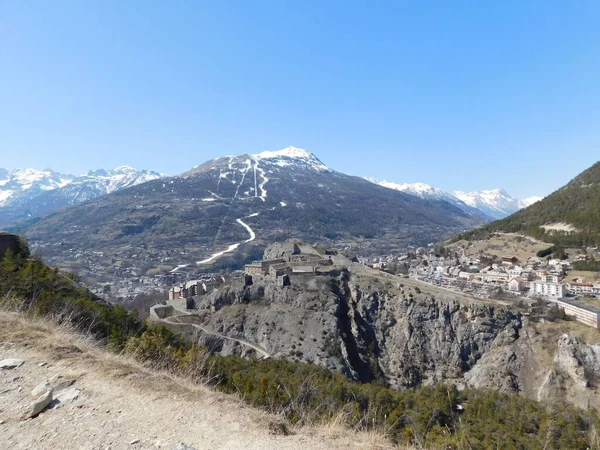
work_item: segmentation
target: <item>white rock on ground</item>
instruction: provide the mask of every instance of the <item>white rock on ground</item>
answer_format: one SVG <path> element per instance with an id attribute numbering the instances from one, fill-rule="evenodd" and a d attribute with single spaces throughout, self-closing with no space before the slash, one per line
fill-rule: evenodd
<path id="1" fill-rule="evenodd" d="M 77 399 L 81 393 L 80 389 L 73 388 L 63 392 L 57 395 L 55 400 L 59 403 L 54 408 L 60 408 L 60 407 L 68 405 Z"/>
<path id="2" fill-rule="evenodd" d="M 50 384 L 48 380 L 46 380 L 37 385 L 32 391 L 31 394 L 34 397 L 38 397 L 49 390 L 51 390 L 51 388 Z"/>
<path id="3" fill-rule="evenodd" d="M 38 398 L 32 403 L 28 406 L 24 413 L 21 415 L 20 420 L 26 420 L 36 416 L 45 410 L 51 403 L 53 398 L 51 389 Z"/>
<path id="4" fill-rule="evenodd" d="M 35 387 L 32 391 L 32 396 L 37 397 L 46 391 L 51 390 L 56 393 L 56 392 L 61 391 L 71 386 L 75 382 L 75 378 L 65 378 L 59 375 L 56 375 L 48 380 L 42 382 Z"/>
<path id="5" fill-rule="evenodd" d="M 12 369 L 17 368 L 24 364 L 24 361 L 20 359 L 13 358 L 9 358 L 0 361 L 0 369 Z"/>

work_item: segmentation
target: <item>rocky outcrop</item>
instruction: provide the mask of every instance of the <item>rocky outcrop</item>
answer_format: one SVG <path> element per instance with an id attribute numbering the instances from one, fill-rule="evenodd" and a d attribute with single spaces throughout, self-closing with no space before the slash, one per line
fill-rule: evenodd
<path id="1" fill-rule="evenodd" d="M 435 295 L 424 292 L 411 280 L 371 276 L 356 263 L 336 276 L 316 276 L 312 274 L 291 274 L 289 286 L 283 286 L 272 278 L 257 278 L 250 287 L 241 283 L 223 286 L 197 299 L 198 313 L 184 318 L 210 332 L 201 333 L 197 328 L 187 334 L 216 353 L 246 356 L 259 355 L 241 341 L 257 346 L 273 357 L 314 363 L 346 374 L 360 381 L 378 381 L 400 390 L 424 384 L 453 383 L 460 387 L 488 388 L 504 392 L 519 393 L 533 400 L 561 400 L 579 407 L 600 409 L 600 343 L 589 343 L 582 336 L 600 342 L 600 334 L 576 322 L 535 323 L 508 308 L 473 300 L 469 301 L 441 290 Z"/>
<path id="2" fill-rule="evenodd" d="M 474 368 L 464 375 L 466 385 L 477 388 L 489 388 L 509 392 L 519 392 L 531 399 L 540 401 L 559 400 L 587 409 L 600 407 L 600 397 L 598 393 L 598 385 L 600 370 L 600 345 L 586 343 L 583 339 L 575 337 L 570 333 L 564 333 L 565 324 L 545 323 L 526 323 L 519 339 L 505 345 L 500 345 L 485 354 Z M 572 323 L 573 331 L 580 329 L 583 325 Z"/>
<path id="3" fill-rule="evenodd" d="M 206 328 L 233 337 L 255 343 L 275 356 L 314 363 L 342 371 L 358 380 L 367 381 L 379 380 L 399 389 L 448 380 L 461 380 L 465 373 L 472 369 L 485 353 L 496 347 L 509 344 L 518 339 L 522 324 L 520 315 L 483 304 L 441 300 L 419 292 L 418 288 L 396 286 L 344 270 L 338 277 L 303 275 L 293 275 L 290 286 L 282 286 L 272 280 L 264 279 L 244 288 L 223 287 L 198 300 L 199 319 Z"/>

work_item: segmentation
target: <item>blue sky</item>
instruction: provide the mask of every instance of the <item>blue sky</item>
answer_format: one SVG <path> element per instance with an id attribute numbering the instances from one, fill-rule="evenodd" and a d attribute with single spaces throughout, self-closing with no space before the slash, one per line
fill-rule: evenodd
<path id="1" fill-rule="evenodd" d="M 517 197 L 549 193 L 600 159 L 600 2 L 529 1 L 375 2 L 272 1 L 152 2 L 97 1 L 0 2 L 0 167 L 50 167 L 61 172 L 82 173 L 89 169 L 127 164 L 175 175 L 216 156 L 277 149 L 292 145 L 310 150 L 332 168 L 351 174 L 403 182 L 422 181 L 449 190 L 503 187 Z"/>

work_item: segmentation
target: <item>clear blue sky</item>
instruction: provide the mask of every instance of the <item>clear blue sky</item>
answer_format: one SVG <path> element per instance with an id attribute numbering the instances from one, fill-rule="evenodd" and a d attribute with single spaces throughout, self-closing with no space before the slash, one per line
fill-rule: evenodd
<path id="1" fill-rule="evenodd" d="M 404 182 L 422 181 L 449 190 L 503 187 L 516 197 L 549 193 L 600 158 L 600 1 L 392 1 L 388 2 L 324 1 L 68 1 L 0 1 L 0 167 L 50 167 L 61 172 L 82 173 L 89 169 L 127 164 L 176 174 L 217 156 L 276 149 L 292 145 L 310 150 L 332 168 L 346 173 Z"/>

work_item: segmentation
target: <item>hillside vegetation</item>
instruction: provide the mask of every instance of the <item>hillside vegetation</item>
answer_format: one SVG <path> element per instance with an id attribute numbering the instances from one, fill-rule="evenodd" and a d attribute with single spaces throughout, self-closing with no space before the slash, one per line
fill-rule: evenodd
<path id="1" fill-rule="evenodd" d="M 508 232 L 516 232 L 528 235 L 544 241 L 566 246 L 578 246 L 600 245 L 600 161 L 575 178 L 566 185 L 542 200 L 504 219 L 496 221 L 470 232 L 462 234 L 457 238 L 476 239 L 486 238 L 490 233 L 499 231 Z M 561 224 L 554 229 L 542 227 L 553 224 Z M 572 228 L 568 231 L 560 228 Z"/>
<path id="2" fill-rule="evenodd" d="M 34 316 L 51 316 L 60 322 L 68 322 L 105 344 L 108 350 L 123 352 L 151 368 L 164 370 L 210 386 L 220 391 L 239 395 L 249 404 L 286 417 L 290 424 L 309 425 L 341 417 L 346 425 L 357 430 L 374 430 L 383 433 L 397 443 L 411 444 L 427 448 L 480 448 L 575 449 L 600 448 L 595 435 L 600 423 L 596 415 L 564 405 L 543 405 L 515 395 L 483 390 L 467 390 L 460 392 L 454 387 L 440 385 L 399 392 L 383 386 L 355 383 L 341 374 L 314 365 L 273 359 L 262 361 L 212 355 L 205 349 L 183 341 L 165 328 L 150 327 L 123 309 L 100 302 L 67 276 L 24 254 L 14 255 L 9 251 L 0 264 L 0 292 L 4 309 L 20 309 Z"/>

